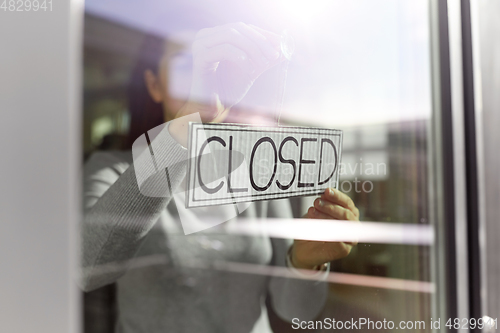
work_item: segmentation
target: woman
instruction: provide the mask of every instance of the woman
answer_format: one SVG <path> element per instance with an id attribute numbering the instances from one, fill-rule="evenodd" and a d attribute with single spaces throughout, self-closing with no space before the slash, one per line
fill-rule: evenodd
<path id="1" fill-rule="evenodd" d="M 116 332 L 271 332 L 266 312 L 265 299 L 269 293 L 274 311 L 284 319 L 311 320 L 320 312 L 327 295 L 326 284 L 317 281 L 326 278 L 329 262 L 348 255 L 354 243 L 297 241 L 292 243 L 282 239 L 230 235 L 224 232 L 237 218 L 193 235 L 184 235 L 177 210 L 170 194 L 163 197 L 147 197 L 140 194 L 130 152 L 95 153 L 85 166 L 84 194 L 85 219 L 82 228 L 82 288 L 87 291 L 116 281 L 119 316 Z M 279 45 L 279 36 L 250 25 L 237 23 L 199 31 L 192 46 L 193 60 L 189 97 L 183 102 L 169 94 L 168 67 L 174 47 L 153 36 L 147 37 L 133 73 L 130 94 L 131 126 L 131 142 L 150 129 L 165 122 L 170 122 L 160 134 L 162 150 L 157 156 L 168 161 L 186 157 L 187 125 L 191 115 L 197 114 L 203 122 L 219 122 L 225 119 L 233 106 L 243 98 L 255 80 L 264 72 L 282 60 Z M 337 190 L 328 189 L 308 210 L 306 218 L 358 220 L 360 215 L 352 200 Z M 305 274 L 317 279 L 288 279 L 263 275 L 238 273 L 233 270 L 212 269 L 213 263 L 243 263 L 249 267 L 260 265 L 283 266 L 298 277 Z M 289 200 L 255 202 L 242 213 L 241 217 L 292 217 Z M 185 166 L 177 164 L 168 170 L 172 188 L 181 187 L 185 175 Z M 207 214 L 221 214 L 233 208 L 227 205 L 206 210 Z M 203 224 L 203 216 L 197 215 L 192 218 Z"/>

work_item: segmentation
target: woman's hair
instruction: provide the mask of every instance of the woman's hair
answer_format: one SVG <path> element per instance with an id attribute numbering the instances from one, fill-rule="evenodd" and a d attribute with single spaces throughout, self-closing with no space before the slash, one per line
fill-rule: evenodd
<path id="1" fill-rule="evenodd" d="M 165 40 L 155 35 L 150 34 L 145 36 L 138 53 L 137 59 L 131 73 L 130 81 L 128 89 L 128 95 L 130 118 L 130 125 L 127 146 L 130 150 L 134 141 L 140 136 L 149 130 L 164 123 L 164 118 L 163 107 L 161 103 L 156 103 L 151 97 L 148 91 L 144 78 L 144 74 L 146 70 L 150 70 L 157 75 L 159 74 L 159 64 L 164 52 Z"/>

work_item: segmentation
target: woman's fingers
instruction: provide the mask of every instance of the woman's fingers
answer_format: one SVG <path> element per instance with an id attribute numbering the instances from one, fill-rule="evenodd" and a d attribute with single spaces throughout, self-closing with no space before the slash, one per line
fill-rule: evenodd
<path id="1" fill-rule="evenodd" d="M 203 65 L 214 65 L 213 71 L 217 68 L 217 63 L 223 60 L 229 61 L 236 65 L 242 69 L 249 72 L 254 72 L 256 69 L 250 61 L 248 55 L 243 51 L 239 48 L 231 44 L 221 44 L 205 50 L 199 54 L 195 61 L 198 62 L 203 63 Z"/>
<path id="2" fill-rule="evenodd" d="M 275 48 L 279 48 L 281 44 L 281 36 L 272 32 L 268 31 L 254 25 L 250 24 L 249 26 L 257 31 L 266 37 L 266 38 Z"/>
<path id="3" fill-rule="evenodd" d="M 307 215 L 306 217 L 310 218 L 319 219 L 333 219 L 330 216 L 318 210 L 313 207 L 310 207 L 308 210 Z"/>
<path id="4" fill-rule="evenodd" d="M 323 194 L 323 195 L 327 201 L 328 200 L 333 203 L 338 204 L 344 207 L 349 209 L 353 207 L 355 207 L 354 203 L 351 198 L 342 192 L 338 190 L 331 188 L 327 188 Z"/>
<path id="5" fill-rule="evenodd" d="M 231 45 L 239 49 L 247 55 L 254 63 L 260 67 L 266 67 L 269 60 L 263 56 L 259 48 L 249 39 L 234 29 L 231 28 L 222 30 L 212 35 L 198 40 L 193 43 L 193 49 L 195 52 L 199 50 L 207 51 L 215 47 L 222 45 Z"/>
<path id="6" fill-rule="evenodd" d="M 214 33 L 222 30 L 230 28 L 235 29 L 253 41 L 258 45 L 262 52 L 267 53 L 268 57 L 274 58 L 276 52 L 280 53 L 280 46 L 281 36 L 271 32 L 250 24 L 246 24 L 241 22 L 231 23 L 200 31 L 199 35 L 204 37 L 209 36 Z"/>
<path id="7" fill-rule="evenodd" d="M 341 206 L 345 208 L 350 210 L 355 216 L 359 218 L 359 211 L 357 207 L 355 205 L 352 199 L 344 193 L 336 189 L 330 188 L 329 188 L 325 190 L 326 191 L 322 194 L 321 199 L 322 199 Z"/>
<path id="8" fill-rule="evenodd" d="M 314 207 L 310 207 L 308 210 L 306 217 L 308 218 L 317 219 L 336 219 L 330 215 L 325 213 Z M 354 246 L 356 246 L 359 240 L 355 239 L 351 239 L 348 241 L 344 241 L 344 243 Z"/>
<path id="9" fill-rule="evenodd" d="M 279 50 L 279 45 L 274 44 L 263 34 L 253 27 L 240 22 L 232 24 L 233 28 L 234 28 L 257 44 L 262 52 L 266 54 L 266 57 L 272 60 L 279 58 L 280 54 Z"/>
<path id="10" fill-rule="evenodd" d="M 309 208 L 306 217 L 314 219 L 332 219 L 354 221 L 359 221 L 359 212 L 354 203 L 347 195 L 337 190 L 329 188 L 325 191 L 323 195 L 314 201 L 314 206 Z M 326 262 L 342 258 L 348 255 L 351 251 L 353 246 L 357 245 L 357 241 L 353 236 L 349 241 L 331 242 L 295 241 L 296 251 L 296 257 L 306 263 Z"/>
<path id="11" fill-rule="evenodd" d="M 353 221 L 357 220 L 357 218 L 352 211 L 341 206 L 337 204 L 334 204 L 331 202 L 322 198 L 317 198 L 314 202 L 314 208 L 323 213 L 327 215 L 331 218 L 341 220 L 349 220 Z"/>
<path id="12" fill-rule="evenodd" d="M 224 44 L 230 44 L 240 49 L 247 54 L 253 63 L 262 69 L 268 68 L 273 63 L 280 57 L 280 53 L 269 43 L 265 37 L 253 29 L 243 24 L 232 25 L 234 26 L 229 26 L 221 27 L 213 31 L 213 33 L 205 33 L 201 34 L 202 37 L 197 39 L 193 45 L 193 50 L 208 49 Z"/>

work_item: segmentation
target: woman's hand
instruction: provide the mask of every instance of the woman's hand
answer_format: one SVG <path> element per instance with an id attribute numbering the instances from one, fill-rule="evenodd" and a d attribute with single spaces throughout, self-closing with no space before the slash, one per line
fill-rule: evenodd
<path id="1" fill-rule="evenodd" d="M 312 269 L 317 266 L 338 259 L 346 257 L 357 243 L 349 242 L 326 242 L 299 240 L 295 240 L 291 250 L 291 260 L 294 267 L 302 269 Z M 303 217 L 317 219 L 331 219 L 340 220 L 359 221 L 359 211 L 352 200 L 345 194 L 335 189 L 329 188 L 319 197 L 315 201 L 313 207 L 310 207 L 307 214 Z"/>
<path id="2" fill-rule="evenodd" d="M 189 100 L 179 111 L 175 117 L 178 118 L 198 112 L 203 122 L 220 122 L 225 118 L 231 107 L 241 101 L 255 81 L 261 74 L 284 59 L 280 50 L 280 36 L 251 25 L 240 23 L 233 23 L 201 30 L 197 34 L 192 46 L 193 60 L 193 74 Z M 187 136 L 187 123 L 174 120 L 170 126 L 170 132 L 177 139 L 185 140 L 179 136 Z"/>
<path id="3" fill-rule="evenodd" d="M 193 78 L 189 101 L 203 106 L 202 121 L 215 121 L 236 104 L 244 97 L 256 79 L 265 71 L 280 62 L 280 36 L 256 27 L 239 22 L 201 30 L 197 33 L 196 38 L 192 46 L 193 60 Z"/>

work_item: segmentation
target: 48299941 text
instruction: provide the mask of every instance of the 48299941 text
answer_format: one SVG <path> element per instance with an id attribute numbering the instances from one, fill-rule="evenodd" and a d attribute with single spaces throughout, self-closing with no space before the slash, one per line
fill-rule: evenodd
<path id="1" fill-rule="evenodd" d="M 34 11 L 32 12 L 43 11 L 52 11 L 53 9 L 52 4 L 52 0 L 0 0 L 1 5 L 0 6 L 0 10 L 12 12 L 29 12 Z"/>

